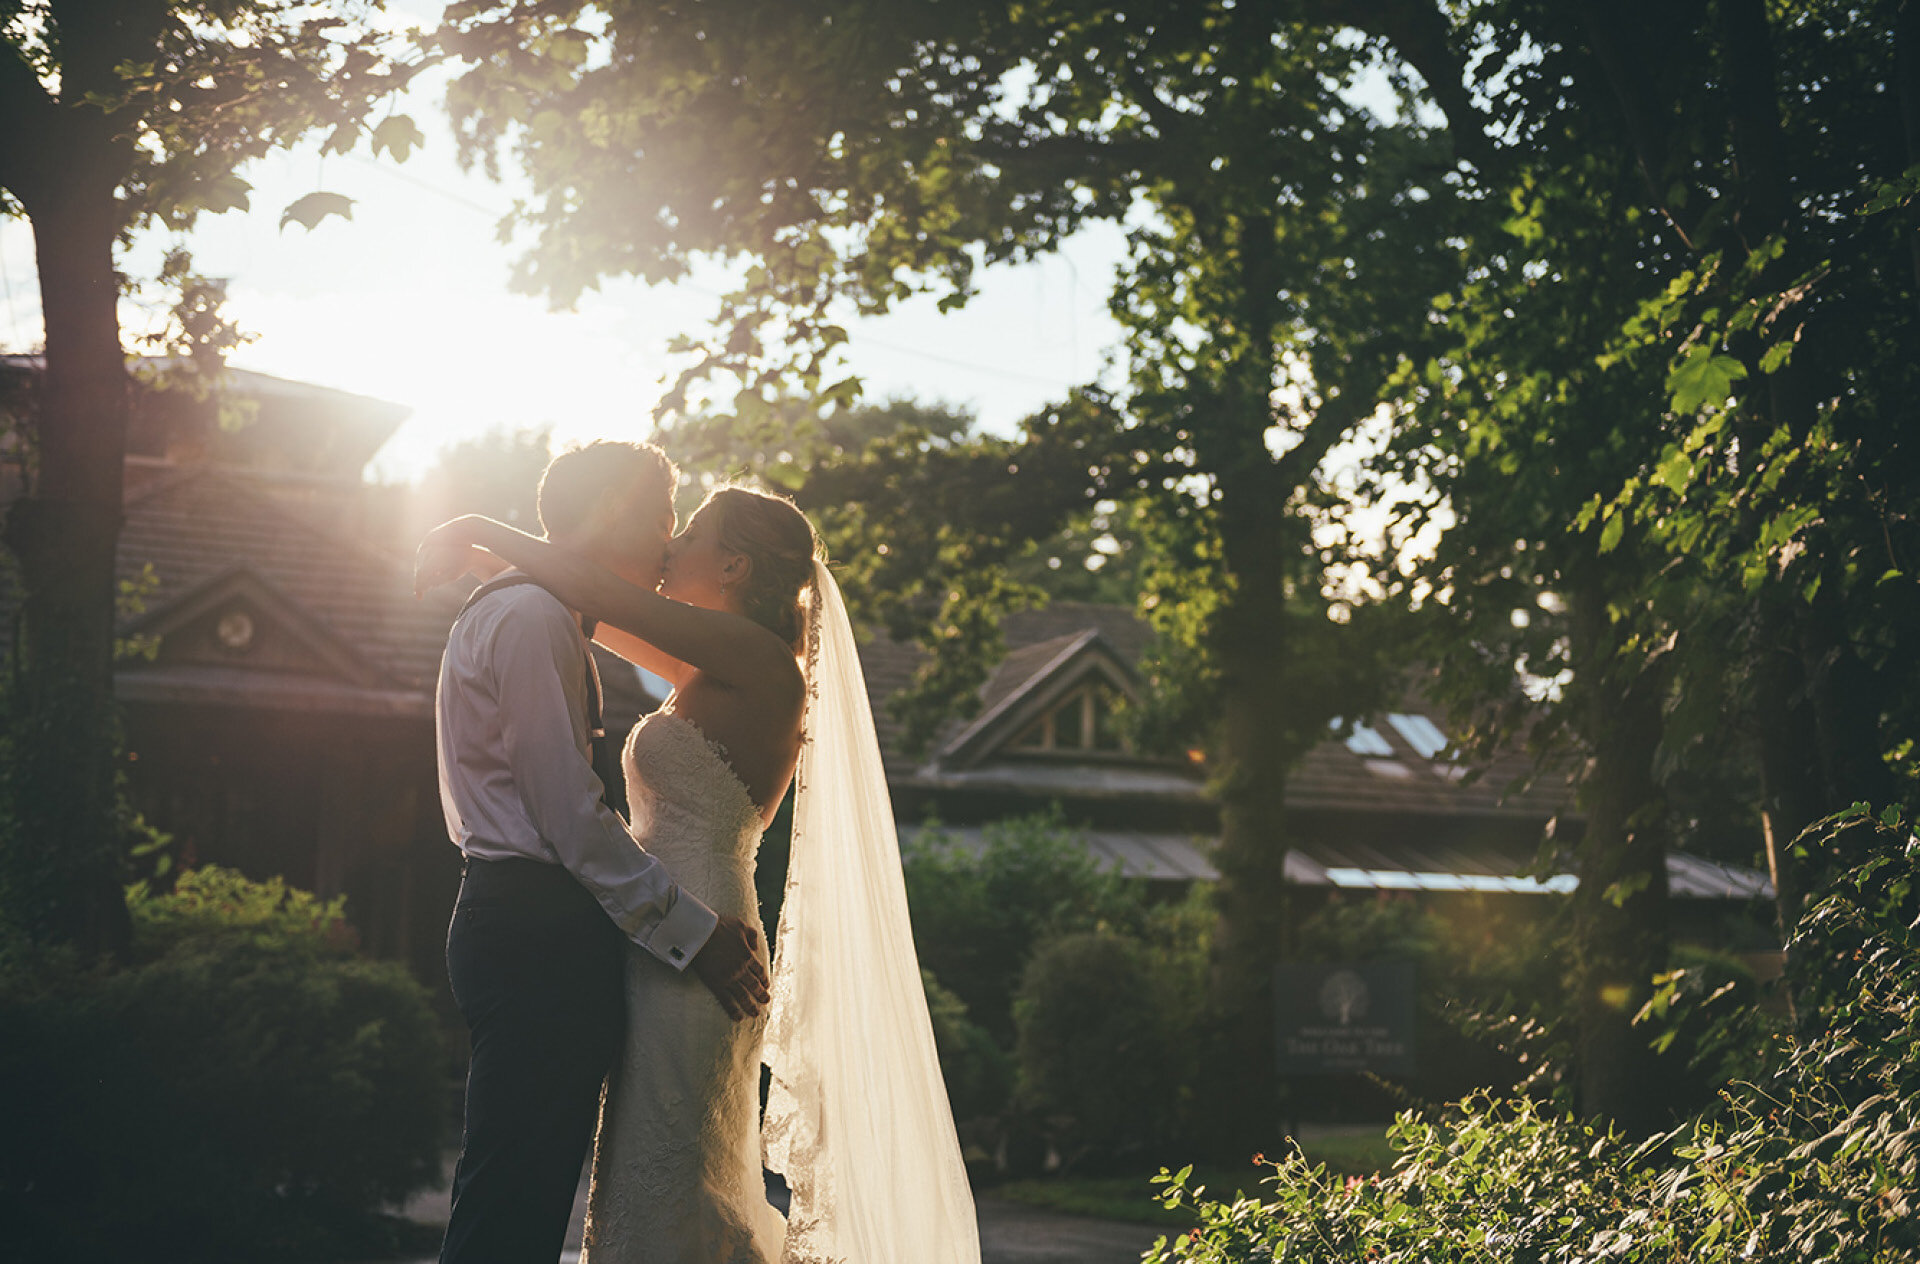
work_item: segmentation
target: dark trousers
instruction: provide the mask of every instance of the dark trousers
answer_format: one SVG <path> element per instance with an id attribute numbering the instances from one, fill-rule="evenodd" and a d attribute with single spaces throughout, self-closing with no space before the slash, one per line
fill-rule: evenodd
<path id="1" fill-rule="evenodd" d="M 623 936 L 593 898 L 560 866 L 516 860 L 469 860 L 449 930 L 446 959 L 453 993 L 472 1037 L 462 1149 L 454 1176 L 452 1213 L 440 1258 L 443 1264 L 555 1264 L 560 1254 L 578 1180 L 593 1135 L 602 1083 L 611 1066 L 624 1028 Z"/>

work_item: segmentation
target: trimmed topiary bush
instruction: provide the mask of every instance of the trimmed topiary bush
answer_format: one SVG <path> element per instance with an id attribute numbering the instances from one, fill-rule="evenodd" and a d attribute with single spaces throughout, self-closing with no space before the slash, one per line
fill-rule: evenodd
<path id="1" fill-rule="evenodd" d="M 13 945 L 0 953 L 0 1111 L 9 1135 L 0 1156 L 0 1222 L 22 1258 L 188 1260 L 336 1258 L 392 1250 L 403 1227 L 379 1215 L 380 1206 L 438 1181 L 446 1069 L 440 1033 L 424 990 L 401 966 L 357 958 L 340 901 L 323 902 L 277 882 L 254 883 L 228 871 L 206 869 L 184 875 L 170 895 L 129 892 L 137 945 L 131 967 L 109 970 Z"/>

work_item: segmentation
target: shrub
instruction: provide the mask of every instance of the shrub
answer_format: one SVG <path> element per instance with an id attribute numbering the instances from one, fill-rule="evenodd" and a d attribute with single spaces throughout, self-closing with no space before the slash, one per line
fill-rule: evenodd
<path id="1" fill-rule="evenodd" d="M 377 1216 L 378 1207 L 436 1181 L 443 1122 L 444 1054 L 425 992 L 400 966 L 355 958 L 341 904 L 210 868 L 183 875 L 169 896 L 131 890 L 136 959 L 127 969 L 107 970 L 18 947 L 0 957 L 0 1116 L 8 1119 L 8 1143 L 0 1160 L 0 1220 L 8 1224 L 9 1245 L 30 1255 L 73 1260 L 294 1258 L 374 1252 L 390 1246 L 394 1228 Z"/>
<path id="2" fill-rule="evenodd" d="M 939 983 L 930 970 L 921 971 L 940 1063 L 955 1118 L 962 1123 L 1002 1112 L 1013 1088 L 1013 1069 L 1010 1058 L 983 1028 L 970 1020 L 965 1003 Z"/>
<path id="3" fill-rule="evenodd" d="M 1168 978 L 1157 973 L 1146 945 L 1130 937 L 1094 931 L 1051 939 L 1034 956 L 1025 973 L 1015 1006 L 1018 1035 L 1017 1056 L 1023 1094 L 1038 1114 L 1061 1117 L 1069 1164 L 1095 1155 L 1101 1163 L 1120 1163 L 1177 1133 L 1190 1085 L 1185 1003 L 1168 993 Z"/>
<path id="4" fill-rule="evenodd" d="M 1013 1040 L 1012 995 L 1036 946 L 1048 936 L 1137 921 L 1145 904 L 1139 884 L 1099 868 L 1057 811 L 985 826 L 983 850 L 965 849 L 935 829 L 921 830 L 904 848 L 903 865 L 919 961 L 965 1004 L 970 1015 L 1005 1047 Z"/>
<path id="5" fill-rule="evenodd" d="M 1568 1264 L 1618 1262 L 1886 1262 L 1920 1260 L 1920 914 L 1920 843 L 1895 818 L 1876 825 L 1855 812 L 1821 826 L 1804 847 L 1816 854 L 1837 854 L 1841 842 L 1866 858 L 1834 881 L 1802 920 L 1789 947 L 1803 1028 L 1764 1044 L 1755 1080 L 1730 1083 L 1722 1107 L 1637 1147 L 1537 1103 L 1473 1097 L 1436 1120 L 1403 1114 L 1390 1135 L 1399 1154 L 1393 1172 L 1376 1178 L 1339 1180 L 1293 1156 L 1273 1165 L 1265 1197 L 1209 1200 L 1185 1189 L 1186 1174 L 1163 1174 L 1169 1204 L 1198 1202 L 1199 1229 L 1157 1246 L 1149 1261 L 1274 1262 L 1553 1260 Z"/>

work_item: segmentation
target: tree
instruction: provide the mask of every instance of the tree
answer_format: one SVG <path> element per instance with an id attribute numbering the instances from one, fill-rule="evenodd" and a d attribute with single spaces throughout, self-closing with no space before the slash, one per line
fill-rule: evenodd
<path id="1" fill-rule="evenodd" d="M 111 694 L 115 546 L 120 512 L 129 381 L 116 313 L 122 284 L 114 253 L 135 229 L 154 224 L 182 230 L 199 214 L 246 206 L 248 187 L 236 172 L 246 161 L 325 128 L 327 149 L 347 149 L 361 137 L 402 157 L 420 136 L 412 121 L 396 114 L 369 128 L 372 108 L 407 79 L 362 20 L 378 3 L 321 6 L 278 0 L 224 3 L 166 0 L 11 0 L 0 6 L 0 209 L 27 217 L 34 229 L 45 332 L 45 366 L 30 437 L 29 488 L 8 513 L 5 536 L 24 583 L 22 622 L 11 704 L 7 865 L 0 886 L 11 911 L 37 935 L 97 949 L 125 947 L 127 922 L 118 889 L 121 840 L 115 810 Z M 316 192 L 288 209 L 287 218 L 307 223 L 347 208 L 339 196 Z"/>
<path id="2" fill-rule="evenodd" d="M 1453 343 L 1405 374 L 1399 443 L 1456 516 L 1419 582 L 1447 594 L 1432 649 L 1459 705 L 1492 741 L 1530 732 L 1543 748 L 1587 761 L 1579 907 L 1584 1106 L 1642 1129 L 1659 1124 L 1659 1103 L 1634 1084 L 1645 1038 L 1630 1025 L 1666 955 L 1662 893 L 1667 842 L 1699 828 L 1674 809 L 1675 793 L 1723 776 L 1729 748 L 1744 756 L 1780 898 L 1783 932 L 1798 918 L 1794 838 L 1817 819 L 1863 798 L 1880 805 L 1912 794 L 1902 742 L 1912 723 L 1912 590 L 1898 561 L 1910 551 L 1909 457 L 1913 362 L 1892 348 L 1912 340 L 1915 288 L 1900 247 L 1905 194 L 1888 189 L 1916 151 L 1897 96 L 1871 88 L 1912 74 L 1912 7 L 1726 4 L 1616 8 L 1485 5 L 1479 30 L 1504 63 L 1488 108 L 1511 128 L 1510 190 L 1469 239 L 1466 283 L 1434 301 Z M 1516 661 L 1560 686 L 1537 703 L 1500 685 Z"/>
<path id="3" fill-rule="evenodd" d="M 1136 375 L 1125 405 L 1082 391 L 1032 421 L 1019 439 L 873 449 L 846 481 L 825 470 L 808 480 L 807 497 L 844 505 L 857 484 L 862 515 L 889 524 L 888 549 L 851 558 L 856 584 L 935 598 L 895 604 L 957 643 L 982 644 L 992 607 L 1009 597 L 996 564 L 1097 505 L 1146 503 L 1209 562 L 1204 596 L 1167 571 L 1163 617 L 1175 625 L 1190 594 L 1210 612 L 1195 627 L 1216 704 L 1227 922 L 1218 992 L 1235 1039 L 1221 1062 L 1261 1077 L 1268 1037 L 1260 998 L 1282 942 L 1283 771 L 1341 715 L 1367 707 L 1366 675 L 1312 649 L 1331 626 L 1311 521 L 1327 499 L 1313 477 L 1324 454 L 1374 411 L 1387 373 L 1426 334 L 1422 312 L 1394 296 L 1439 285 L 1413 277 L 1435 260 L 1407 241 L 1433 241 L 1452 212 L 1445 136 L 1353 107 L 1345 96 L 1375 60 L 1364 39 L 1336 38 L 1340 6 L 1315 22 L 1252 5 L 1055 3 L 1007 8 L 934 5 L 614 5 L 601 35 L 578 6 L 474 5 L 455 10 L 446 46 L 475 62 L 449 95 L 471 155 L 491 162 L 509 144 L 537 189 L 521 225 L 537 232 L 519 278 L 563 302 L 608 272 L 669 280 L 702 253 L 753 260 L 691 373 L 735 375 L 735 413 L 762 408 L 781 382 L 832 400 L 852 388 L 827 376 L 841 308 L 875 311 L 923 287 L 963 302 L 977 266 L 1046 250 L 1091 218 L 1125 219 L 1143 203 L 1116 309 L 1129 328 Z M 1435 16 L 1414 5 L 1355 5 L 1351 17 L 1404 32 L 1440 84 L 1462 80 Z M 949 701 L 967 696 L 966 672 L 925 682 Z M 1326 213 L 1281 224 L 1287 207 L 1311 205 Z"/>
<path id="4" fill-rule="evenodd" d="M 1727 725 L 1742 725 L 1764 754 L 1767 810 L 1781 841 L 1845 797 L 1892 795 L 1890 702 L 1908 706 L 1904 502 L 1881 468 L 1899 466 L 1908 389 L 1899 336 L 1916 307 L 1906 286 L 1916 88 L 1912 5 L 1636 4 L 1632 10 L 1500 0 L 1455 7 L 1405 0 L 767 5 L 470 5 L 454 10 L 446 45 L 474 62 L 449 98 L 472 157 L 516 157 L 536 184 L 522 282 L 566 302 L 603 274 L 672 279 L 702 254 L 741 261 L 744 276 L 668 406 L 683 404 L 699 379 L 731 379 L 742 418 L 793 388 L 833 402 L 856 387 L 830 375 L 842 311 L 874 311 L 918 290 L 963 303 L 979 266 L 1044 251 L 1093 218 L 1125 223 L 1131 249 L 1112 301 L 1127 334 L 1130 382 L 1117 398 L 1082 391 L 1030 420 L 1016 438 L 886 443 L 810 471 L 800 494 L 888 527 L 854 563 L 858 582 L 916 598 L 889 607 L 946 645 L 980 645 L 979 613 L 1008 598 L 1004 563 L 1075 516 L 1107 506 L 1151 524 L 1144 601 L 1164 637 L 1157 673 L 1176 702 L 1146 718 L 1169 734 L 1208 720 L 1223 819 L 1224 922 L 1216 990 L 1232 1066 L 1265 1066 L 1262 982 L 1284 943 L 1285 770 L 1340 717 L 1365 712 L 1386 692 L 1367 633 L 1382 610 L 1336 589 L 1341 571 L 1360 561 L 1397 596 L 1430 589 L 1449 615 L 1431 648 L 1473 693 L 1458 700 L 1489 738 L 1528 734 L 1586 767 L 1581 936 L 1586 1108 L 1639 1124 L 1632 1011 L 1664 957 L 1665 789 Z M 1396 431 L 1394 468 L 1428 522 L 1454 521 L 1434 566 L 1395 578 L 1398 560 L 1356 546 L 1325 459 L 1371 426 Z M 958 668 L 931 672 L 924 693 L 946 706 L 966 698 L 969 676 Z M 1518 653 L 1557 690 L 1523 689 Z M 1362 106 L 1362 85 L 1382 83 L 1389 102 Z M 1875 579 L 1866 558 L 1882 556 L 1901 577 Z M 1876 195 L 1892 207 L 1875 218 L 1852 214 Z M 1782 351 L 1801 329 L 1825 348 Z"/>

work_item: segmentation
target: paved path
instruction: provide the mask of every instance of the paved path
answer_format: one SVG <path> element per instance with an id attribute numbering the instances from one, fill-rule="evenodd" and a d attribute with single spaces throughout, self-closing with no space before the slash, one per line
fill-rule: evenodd
<path id="1" fill-rule="evenodd" d="M 1149 1226 L 1092 1219 L 1060 1213 L 987 1196 L 977 1200 L 983 1264 L 1135 1264 L 1157 1238 L 1170 1231 Z"/>
<path id="2" fill-rule="evenodd" d="M 1112 1222 L 1069 1215 L 983 1195 L 977 1202 L 983 1264 L 1134 1264 L 1165 1230 L 1143 1225 Z M 409 1202 L 403 1213 L 424 1223 L 444 1224 L 449 1204 L 448 1192 L 428 1191 Z M 577 1264 L 584 1209 L 585 1181 L 576 1197 L 575 1212 L 561 1264 Z M 428 1259 L 407 1264 L 434 1264 Z"/>

